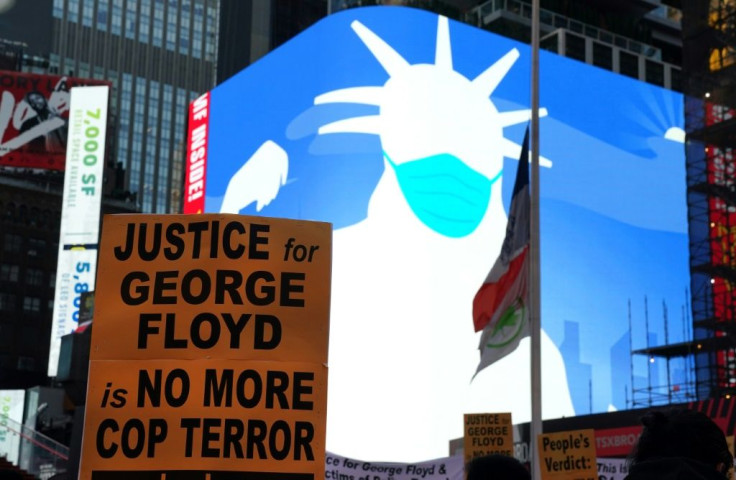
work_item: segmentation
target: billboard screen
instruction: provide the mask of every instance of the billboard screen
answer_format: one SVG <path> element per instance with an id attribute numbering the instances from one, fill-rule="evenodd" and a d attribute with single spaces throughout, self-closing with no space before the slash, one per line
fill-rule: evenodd
<path id="1" fill-rule="evenodd" d="M 514 424 L 530 419 L 529 342 L 472 378 L 480 358 L 471 315 L 472 299 L 499 254 L 522 140 L 529 116 L 530 52 L 529 46 L 423 11 L 397 7 L 353 9 L 329 16 L 191 104 L 196 131 L 190 134 L 188 185 L 184 211 L 229 212 L 328 221 L 334 224 L 327 449 L 340 455 L 379 460 L 413 461 L 447 455 L 449 439 L 462 437 L 463 413 L 512 412 Z M 689 335 L 684 313 L 689 282 L 682 96 L 678 94 L 549 53 L 541 52 L 541 209 L 543 416 L 549 418 L 629 408 L 638 391 L 667 382 L 666 366 L 632 355 L 630 350 L 680 340 Z M 668 372 L 674 384 L 686 380 L 686 365 L 672 361 Z M 688 395 L 683 385 L 675 395 Z"/>
<path id="2" fill-rule="evenodd" d="M 70 89 L 75 86 L 96 85 L 110 85 L 106 81 L 76 78 L 64 76 L 44 75 L 7 71 L 0 71 L 0 166 L 60 170 L 64 170 L 69 116 Z"/>

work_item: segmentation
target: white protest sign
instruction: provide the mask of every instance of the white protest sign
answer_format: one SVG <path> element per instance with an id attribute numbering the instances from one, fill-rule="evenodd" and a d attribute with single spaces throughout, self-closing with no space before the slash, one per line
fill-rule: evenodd
<path id="1" fill-rule="evenodd" d="M 372 462 L 353 459 L 327 452 L 325 462 L 325 480 L 460 480 L 464 480 L 463 455 L 458 455 L 415 463 L 400 463 Z"/>

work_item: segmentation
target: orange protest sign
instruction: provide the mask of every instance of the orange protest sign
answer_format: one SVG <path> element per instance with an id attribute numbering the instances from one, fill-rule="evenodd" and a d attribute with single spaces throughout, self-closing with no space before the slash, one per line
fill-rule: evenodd
<path id="1" fill-rule="evenodd" d="M 538 455 L 541 475 L 543 480 L 598 480 L 594 429 L 589 429 L 572 431 L 546 434 L 542 434 L 537 437 Z"/>
<path id="2" fill-rule="evenodd" d="M 499 454 L 513 456 L 513 438 L 511 413 L 487 413 L 483 414 L 464 414 L 464 455 L 466 464 L 476 457 L 492 454 Z"/>
<path id="3" fill-rule="evenodd" d="M 105 218 L 99 262 L 95 309 L 96 315 L 92 340 L 91 359 L 204 358 L 222 358 L 327 362 L 327 353 L 331 258 L 331 228 L 324 223 L 228 215 L 199 215 L 195 217 L 175 215 L 114 215 Z"/>
<path id="4" fill-rule="evenodd" d="M 215 479 L 219 472 L 261 472 L 281 478 L 319 478 L 324 473 L 331 252 L 331 226 L 324 223 L 232 215 L 106 215 L 101 240 L 80 478 L 102 480 L 147 472 L 157 479 L 197 472 Z"/>

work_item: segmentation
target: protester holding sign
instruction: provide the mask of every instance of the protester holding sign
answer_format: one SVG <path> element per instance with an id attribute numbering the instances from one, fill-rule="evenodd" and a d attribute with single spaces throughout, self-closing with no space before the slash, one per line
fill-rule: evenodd
<path id="1" fill-rule="evenodd" d="M 700 412 L 683 409 L 674 409 L 666 411 L 656 411 L 648 413 L 641 420 L 644 428 L 637 444 L 631 454 L 631 467 L 625 480 L 666 480 L 671 479 L 712 480 L 722 480 L 729 477 L 728 473 L 733 463 L 733 457 L 728 447 L 724 433 L 708 416 Z"/>

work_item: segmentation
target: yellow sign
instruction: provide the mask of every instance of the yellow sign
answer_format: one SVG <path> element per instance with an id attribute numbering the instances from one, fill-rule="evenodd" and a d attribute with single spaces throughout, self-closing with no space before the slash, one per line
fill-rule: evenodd
<path id="1" fill-rule="evenodd" d="M 215 479 L 218 472 L 259 472 L 284 478 L 320 478 L 324 475 L 331 252 L 331 225 L 323 223 L 231 215 L 117 215 L 104 217 L 100 252 L 80 479 L 105 480 L 145 472 L 176 479 L 176 472 L 194 472 Z"/>
<path id="2" fill-rule="evenodd" d="M 543 480 L 598 480 L 594 429 L 589 429 L 546 434 L 537 436 L 540 468 L 541 475 Z"/>
<path id="3" fill-rule="evenodd" d="M 464 414 L 464 455 L 466 464 L 474 458 L 491 454 L 499 454 L 513 456 L 513 437 L 511 413 L 488 413 L 484 414 Z"/>

